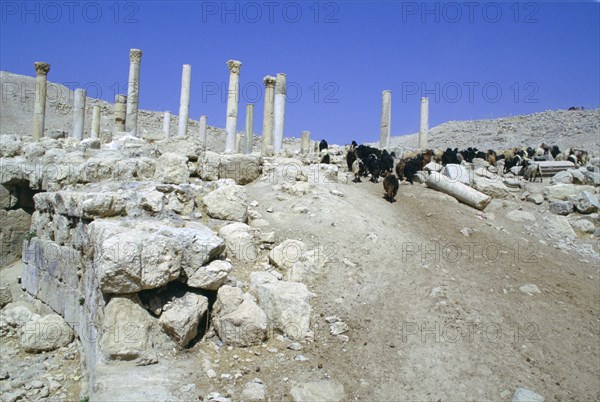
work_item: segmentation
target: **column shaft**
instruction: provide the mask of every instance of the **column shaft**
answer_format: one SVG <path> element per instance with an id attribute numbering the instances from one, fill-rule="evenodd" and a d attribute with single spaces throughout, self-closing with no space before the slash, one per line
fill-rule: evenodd
<path id="1" fill-rule="evenodd" d="M 247 104 L 246 109 L 245 137 L 243 153 L 247 154 L 251 154 L 253 146 L 253 132 L 254 110 L 254 104 Z"/>
<path id="2" fill-rule="evenodd" d="M 100 106 L 96 105 L 97 106 L 93 106 L 92 113 L 92 125 L 90 138 L 93 139 L 98 139 L 100 134 L 101 116 Z"/>
<path id="3" fill-rule="evenodd" d="M 230 72 L 229 87 L 228 91 L 227 102 L 226 131 L 227 132 L 225 147 L 225 153 L 230 153 L 234 152 L 237 129 L 237 116 L 239 97 L 239 84 L 240 70 L 242 63 L 234 60 L 230 60 L 227 62 Z"/>
<path id="4" fill-rule="evenodd" d="M 44 136 L 45 118 L 45 111 L 47 92 L 47 75 L 50 69 L 50 64 L 42 62 L 35 62 L 34 66 L 36 70 L 36 87 L 34 109 L 32 138 L 39 139 Z"/>
<path id="5" fill-rule="evenodd" d="M 274 104 L 274 124 L 273 143 L 274 153 L 278 155 L 281 151 L 283 143 L 285 110 L 286 88 L 286 74 L 278 73 L 276 79 L 275 95 Z"/>
<path id="6" fill-rule="evenodd" d="M 86 93 L 85 89 L 78 88 L 75 91 L 73 109 L 73 128 L 72 137 L 82 141 L 83 138 L 85 114 Z"/>
<path id="7" fill-rule="evenodd" d="M 274 89 L 276 78 L 271 76 L 264 77 L 265 90 L 264 109 L 263 119 L 262 140 L 261 154 L 265 155 L 270 153 L 270 148 L 272 151 L 273 141 L 273 128 L 274 120 L 273 122 L 274 106 Z"/>
<path id="8" fill-rule="evenodd" d="M 382 92 L 382 109 L 381 116 L 380 139 L 380 148 L 384 148 L 389 146 L 390 135 L 391 129 L 391 91 L 387 90 Z"/>
<path id="9" fill-rule="evenodd" d="M 171 113 L 169 112 L 164 112 L 163 123 L 163 135 L 165 139 L 171 138 L 170 137 L 170 127 Z"/>
<path id="10" fill-rule="evenodd" d="M 142 51 L 138 49 L 130 49 L 130 65 L 128 83 L 127 108 L 126 109 L 126 130 L 133 136 L 137 136 L 138 109 L 139 107 L 139 90 L 140 68 L 141 59 L 142 55 Z"/>
<path id="11" fill-rule="evenodd" d="M 310 132 L 308 131 L 302 131 L 301 138 L 300 148 L 300 152 L 301 154 L 305 154 L 309 153 L 310 149 Z"/>
<path id="12" fill-rule="evenodd" d="M 189 115 L 190 92 L 191 78 L 191 65 L 185 64 L 182 69 L 181 87 L 180 104 L 179 114 L 178 131 L 178 137 L 184 137 L 187 135 L 187 131 Z"/>
<path id="13" fill-rule="evenodd" d="M 428 145 L 428 135 L 429 123 L 428 119 L 429 103 L 427 97 L 421 98 L 420 120 L 419 143 L 419 148 L 422 150 L 426 149 Z"/>

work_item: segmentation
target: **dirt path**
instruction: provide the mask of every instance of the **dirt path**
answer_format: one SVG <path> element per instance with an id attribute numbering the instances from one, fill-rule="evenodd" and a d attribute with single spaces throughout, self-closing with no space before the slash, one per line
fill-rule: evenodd
<path id="1" fill-rule="evenodd" d="M 384 201 L 382 184 L 363 183 L 347 185 L 329 184 L 325 188 L 303 197 L 287 196 L 287 200 L 274 200 L 261 182 L 248 186 L 252 198 L 257 199 L 263 210 L 271 206 L 275 212 L 271 214 L 261 211 L 282 238 L 296 238 L 327 246 L 333 260 L 320 276 L 309 282 L 309 288 L 318 295 L 313 303 L 319 339 L 308 352 L 314 357 L 310 368 L 290 365 L 283 372 L 291 378 L 304 379 L 334 378 L 343 383 L 349 400 L 443 400 L 510 399 L 515 389 L 521 387 L 532 389 L 550 400 L 600 400 L 600 344 L 599 340 L 600 296 L 598 268 L 576 256 L 542 244 L 523 229 L 523 224 L 504 220 L 505 209 L 501 207 L 483 214 L 418 185 L 401 187 L 395 204 Z M 327 334 L 327 327 L 321 316 L 337 315 L 350 325 L 349 343 L 342 343 Z M 525 284 L 535 284 L 542 293 L 529 295 L 518 289 Z M 291 213 L 288 205 L 307 205 L 307 214 Z M 272 397 L 285 397 L 285 388 L 274 386 Z M 343 198 L 330 195 L 327 188 L 336 188 L 344 194 Z M 474 231 L 467 237 L 459 232 L 464 226 Z"/>

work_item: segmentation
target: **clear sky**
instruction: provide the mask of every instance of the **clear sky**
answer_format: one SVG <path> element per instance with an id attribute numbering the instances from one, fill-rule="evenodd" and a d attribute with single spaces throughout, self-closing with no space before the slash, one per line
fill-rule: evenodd
<path id="1" fill-rule="evenodd" d="M 580 106 L 597 109 L 600 105 L 600 2 L 488 2 L 316 1 L 30 1 L 1 1 L 0 70 L 34 76 L 33 61 L 51 62 L 49 80 L 73 87 L 87 87 L 89 96 L 113 102 L 117 86 L 126 94 L 130 48 L 142 48 L 140 108 L 178 113 L 182 64 L 192 64 L 190 116 L 194 119 L 206 114 L 210 125 L 225 127 L 228 70 L 225 62 L 230 59 L 242 60 L 238 131 L 244 129 L 246 103 L 255 103 L 255 133 L 262 132 L 263 76 L 287 73 L 288 99 L 286 107 L 285 136 L 299 136 L 302 130 L 310 130 L 314 139 L 324 138 L 334 143 L 378 141 L 382 90 L 392 90 L 392 136 L 418 132 L 420 96 L 430 96 L 430 127 L 449 121 L 492 118 Z"/>

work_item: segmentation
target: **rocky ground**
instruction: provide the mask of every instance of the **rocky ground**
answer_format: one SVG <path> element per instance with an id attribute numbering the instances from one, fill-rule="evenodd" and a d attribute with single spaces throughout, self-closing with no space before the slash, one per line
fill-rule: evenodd
<path id="1" fill-rule="evenodd" d="M 494 198 L 482 212 L 422 184 L 402 184 L 394 204 L 384 200 L 382 184 L 349 182 L 342 148 L 332 147 L 333 165 L 319 165 L 317 155 L 301 156 L 292 152 L 277 158 L 244 157 L 244 173 L 230 167 L 243 160 L 204 152 L 195 138 L 145 141 L 123 137 L 106 144 L 77 143 L 68 139 L 45 140 L 37 144 L 8 135 L 2 124 L 2 206 L 5 213 L 19 209 L 29 216 L 32 196 L 35 206 L 23 260 L 0 267 L 0 391 L 2 400 L 212 400 L 216 401 L 413 400 L 600 400 L 600 277 L 598 196 L 600 172 L 599 162 L 534 183 L 495 175 L 493 166 L 465 166 L 469 184 Z M 74 247 L 83 261 L 79 271 L 47 264 L 49 288 L 33 283 L 35 270 L 53 260 L 28 253 L 39 243 Z M 159 252 L 139 255 L 146 269 L 135 274 L 114 256 L 115 266 L 98 260 L 88 244 L 101 248 L 124 239 Z M 63 324 L 53 311 L 60 311 L 68 322 L 82 315 L 105 320 L 97 350 Z M 121 344 L 115 340 L 124 323 L 143 323 L 133 343 Z M 207 236 L 212 257 L 192 252 L 191 236 Z M 7 217 L 2 239 L 12 246 L 19 227 Z M 265 331 L 253 327 L 231 336 L 231 331 L 251 319 L 255 323 L 270 322 Z M 211 317 L 188 325 L 186 310 L 198 308 Z M 31 336 L 50 321 L 57 329 L 57 337 Z M 23 288 L 34 289 L 47 305 L 31 297 Z M 52 174 L 34 167 L 50 163 L 56 168 Z M 24 182 L 40 194 L 23 193 Z M 582 120 L 593 121 L 593 112 L 549 112 L 554 113 L 592 113 Z M 161 292 L 176 294 L 167 304 Z M 192 271 L 189 258 L 201 258 Z M 48 289 L 63 289 L 63 293 L 50 294 Z M 576 139 L 593 135 L 585 130 Z"/>

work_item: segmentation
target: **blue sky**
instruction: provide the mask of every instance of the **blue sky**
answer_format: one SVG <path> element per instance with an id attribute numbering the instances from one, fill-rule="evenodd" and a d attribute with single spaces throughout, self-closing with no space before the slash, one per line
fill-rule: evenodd
<path id="1" fill-rule="evenodd" d="M 46 61 L 52 64 L 49 80 L 76 87 L 87 87 L 89 96 L 113 101 L 117 85 L 126 88 L 130 48 L 142 48 L 140 103 L 142 109 L 178 112 L 182 64 L 192 64 L 190 116 L 196 120 L 205 113 L 210 125 L 225 127 L 228 72 L 226 61 L 233 58 L 242 61 L 238 130 L 244 130 L 245 103 L 255 103 L 255 133 L 262 132 L 263 76 L 287 73 L 288 89 L 285 136 L 299 136 L 302 130 L 310 130 L 314 139 L 325 138 L 335 143 L 378 141 L 382 90 L 392 90 L 392 136 L 418 132 L 420 96 L 430 96 L 430 127 L 452 120 L 485 119 L 579 106 L 594 108 L 600 107 L 600 2 L 479 2 L 255 1 L 233 2 L 209 1 L 111 1 L 37 2 L 1 1 L 0 70 L 34 76 L 33 61 Z"/>

